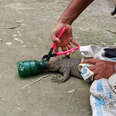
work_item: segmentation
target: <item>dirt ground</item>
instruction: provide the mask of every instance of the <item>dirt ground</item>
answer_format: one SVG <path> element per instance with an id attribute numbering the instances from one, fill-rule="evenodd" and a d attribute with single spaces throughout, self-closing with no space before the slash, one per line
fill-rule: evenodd
<path id="1" fill-rule="evenodd" d="M 58 18 L 67 6 L 70 0 L 64 0 L 66 1 L 58 0 L 0 0 L 0 61 L 0 116 L 91 116 L 91 110 L 89 102 L 89 85 L 82 80 L 72 78 L 64 84 L 59 84 L 51 82 L 51 78 L 55 75 L 53 74 L 48 74 L 48 77 L 41 80 L 41 81 L 31 84 L 33 82 L 40 78 L 43 75 L 39 75 L 33 78 L 23 80 L 18 77 L 17 71 L 17 67 L 16 63 L 21 60 L 34 59 L 40 60 L 41 57 L 46 53 L 47 53 L 49 48 L 52 43 L 50 39 L 50 32 L 56 23 Z M 102 0 L 97 0 L 91 4 L 80 16 L 72 25 L 73 29 L 73 35 L 76 40 L 80 42 L 81 45 L 85 45 L 92 44 L 106 46 L 110 45 L 112 46 L 116 46 L 116 16 L 112 17 L 110 14 L 116 2 L 115 0 Z"/>

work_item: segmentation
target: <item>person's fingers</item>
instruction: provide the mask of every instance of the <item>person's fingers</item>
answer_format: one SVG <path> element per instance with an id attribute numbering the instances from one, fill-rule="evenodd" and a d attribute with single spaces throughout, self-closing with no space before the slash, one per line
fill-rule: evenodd
<path id="1" fill-rule="evenodd" d="M 72 40 L 71 43 L 76 46 L 79 46 L 79 44 L 76 40 Z"/>
<path id="2" fill-rule="evenodd" d="M 93 71 L 95 70 L 95 66 L 89 66 L 89 68 L 92 72 Z"/>
<path id="3" fill-rule="evenodd" d="M 67 51 L 67 48 L 65 47 L 61 47 L 62 49 L 62 51 Z"/>
<path id="4" fill-rule="evenodd" d="M 60 39 L 56 37 L 55 39 L 55 37 L 51 40 L 55 43 L 60 43 L 62 41 L 58 40 Z"/>
<path id="5" fill-rule="evenodd" d="M 71 44 L 69 43 L 67 46 L 67 47 L 69 50 L 73 48 Z"/>
<path id="6" fill-rule="evenodd" d="M 71 44 L 68 44 L 67 47 L 68 50 L 71 50 L 73 48 Z M 76 51 L 71 51 L 71 53 L 74 53 Z M 69 52 L 68 54 L 70 54 Z"/>
<path id="7" fill-rule="evenodd" d="M 62 49 L 62 51 L 67 51 L 67 48 L 65 47 L 61 47 Z M 64 55 L 68 56 L 71 54 L 68 53 Z"/>
<path id="8" fill-rule="evenodd" d="M 57 39 L 57 34 L 55 32 L 51 32 L 51 38 L 52 42 L 56 43 L 60 43 L 60 41 L 58 37 Z"/>
<path id="9" fill-rule="evenodd" d="M 99 75 L 95 75 L 97 76 L 94 76 L 94 80 L 97 80 L 102 78 L 104 78 Z"/>
<path id="10" fill-rule="evenodd" d="M 97 63 L 97 59 L 91 58 L 92 59 L 87 59 L 82 62 L 83 63 L 95 64 L 94 65 Z"/>
<path id="11" fill-rule="evenodd" d="M 96 65 L 92 66 L 87 67 L 94 73 L 94 77 L 98 75 L 99 74 L 97 70 L 96 69 Z"/>
<path id="12" fill-rule="evenodd" d="M 59 51 L 59 47 L 55 46 L 54 48 L 54 52 L 57 53 Z"/>

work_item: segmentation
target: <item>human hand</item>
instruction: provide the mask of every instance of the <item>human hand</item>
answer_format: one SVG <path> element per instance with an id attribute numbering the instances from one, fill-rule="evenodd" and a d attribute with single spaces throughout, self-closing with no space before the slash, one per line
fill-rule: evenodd
<path id="1" fill-rule="evenodd" d="M 116 62 L 107 61 L 95 59 L 86 59 L 86 61 L 85 59 L 83 63 L 94 64 L 88 68 L 90 69 L 90 70 L 94 72 L 94 80 L 98 80 L 99 79 L 104 78 L 108 79 L 110 76 L 116 72 L 116 67 L 115 69 L 116 63 Z"/>
<path id="2" fill-rule="evenodd" d="M 72 46 L 72 45 L 79 46 L 79 44 L 74 40 L 73 39 L 72 33 L 72 29 L 71 25 L 62 23 L 58 23 L 55 27 L 51 33 L 51 39 L 55 44 L 55 46 L 54 51 L 57 52 L 59 51 L 59 47 L 63 48 L 62 49 L 62 51 L 66 51 L 66 50 L 74 48 Z M 65 28 L 66 26 L 66 30 L 60 39 L 58 38 L 57 37 L 60 32 L 64 26 Z"/>

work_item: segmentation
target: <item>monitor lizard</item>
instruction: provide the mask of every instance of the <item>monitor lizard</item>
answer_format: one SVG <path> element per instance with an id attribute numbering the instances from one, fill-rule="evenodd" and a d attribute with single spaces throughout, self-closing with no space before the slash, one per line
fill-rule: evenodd
<path id="1" fill-rule="evenodd" d="M 80 64 L 81 60 L 81 58 L 73 58 L 63 57 L 59 59 L 57 59 L 54 61 L 49 61 L 48 66 L 48 71 L 51 72 L 57 72 L 63 74 L 63 76 L 59 77 L 60 76 L 54 77 L 52 79 L 53 81 L 58 83 L 62 83 L 66 81 L 72 76 L 76 77 L 77 78 L 82 78 L 82 77 L 78 69 L 78 64 Z"/>

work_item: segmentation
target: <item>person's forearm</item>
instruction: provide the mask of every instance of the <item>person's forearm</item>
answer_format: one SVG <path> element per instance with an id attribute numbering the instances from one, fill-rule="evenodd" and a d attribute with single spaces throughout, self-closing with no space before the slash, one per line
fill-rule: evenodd
<path id="1" fill-rule="evenodd" d="M 72 0 L 68 7 L 61 16 L 58 22 L 60 22 L 68 24 L 72 24 L 72 23 L 81 13 L 90 3 L 94 1 L 95 0 Z"/>

